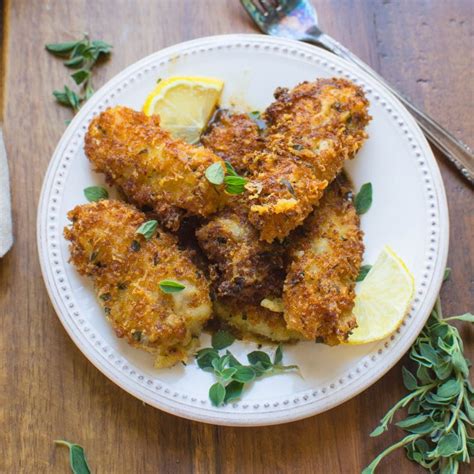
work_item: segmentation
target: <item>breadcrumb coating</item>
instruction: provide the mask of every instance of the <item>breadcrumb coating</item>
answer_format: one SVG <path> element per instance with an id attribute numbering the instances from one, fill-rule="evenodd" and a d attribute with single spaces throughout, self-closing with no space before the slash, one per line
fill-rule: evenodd
<path id="1" fill-rule="evenodd" d="M 320 200 L 325 189 L 342 169 L 345 160 L 353 158 L 368 136 L 364 130 L 370 119 L 368 112 L 368 102 L 361 88 L 344 79 L 333 78 L 301 83 L 291 90 L 278 88 L 275 94 L 275 101 L 266 110 L 264 117 L 268 125 L 264 150 L 246 157 L 246 162 L 259 191 L 252 197 L 249 218 L 251 222 L 259 230 L 261 239 L 270 242 L 277 238 L 282 239 L 303 222 Z"/>
<path id="2" fill-rule="evenodd" d="M 217 155 L 223 159 L 230 162 L 236 171 L 240 174 L 247 174 L 247 167 L 245 160 L 246 155 L 253 153 L 259 150 L 263 150 L 264 142 L 258 126 L 255 121 L 250 118 L 248 114 L 238 113 L 231 113 L 230 111 L 221 109 L 215 115 L 211 124 L 201 140 L 203 144 Z"/>
<path id="3" fill-rule="evenodd" d="M 243 301 L 259 303 L 263 298 L 281 294 L 281 290 L 285 276 L 284 269 L 284 247 L 276 243 L 269 244 L 258 240 L 258 232 L 248 221 L 246 204 L 245 199 L 238 199 L 229 207 L 212 217 L 209 222 L 201 227 L 196 233 L 199 244 L 207 257 L 211 262 L 209 266 L 213 292 L 216 297 L 231 297 L 238 298 Z"/>
<path id="4" fill-rule="evenodd" d="M 355 297 L 354 286 L 361 265 L 364 248 L 363 243 L 363 234 L 360 228 L 360 221 L 351 199 L 351 188 L 345 176 L 340 176 L 325 193 L 318 208 L 305 222 L 303 229 L 291 238 L 290 249 L 291 262 L 285 282 L 283 293 L 284 316 L 289 329 L 299 332 L 306 338 L 333 345 L 346 341 L 351 331 L 357 324 L 352 312 Z"/>
<path id="5" fill-rule="evenodd" d="M 212 316 L 208 282 L 201 271 L 193 264 L 187 251 L 178 249 L 176 238 L 160 228 L 149 241 L 135 231 L 147 220 L 146 216 L 130 205 L 114 200 L 104 200 L 78 206 L 67 214 L 72 226 L 64 230 L 65 238 L 70 241 L 70 261 L 81 274 L 91 277 L 100 303 L 117 336 L 126 339 L 129 344 L 156 354 L 156 367 L 169 367 L 180 361 L 185 361 L 195 346 L 203 325 Z M 177 293 L 165 294 L 158 285 L 161 280 L 174 280 L 184 285 L 185 289 Z"/>
<path id="6" fill-rule="evenodd" d="M 276 295 L 280 296 L 285 275 L 283 257 L 284 247 L 277 242 L 269 243 L 259 240 L 259 233 L 249 221 L 248 214 L 250 205 L 247 193 L 239 196 L 234 196 L 225 209 L 211 217 L 196 233 L 200 247 L 210 262 L 210 276 L 214 295 L 220 298 L 231 297 L 258 304 L 262 299 Z M 247 155 L 262 149 L 263 143 L 258 125 L 246 114 L 233 114 L 228 111 L 221 111 L 215 118 L 207 133 L 202 140 L 209 149 L 231 164 L 242 175 L 248 174 L 245 159 Z"/>
<path id="7" fill-rule="evenodd" d="M 162 223 L 171 230 L 177 230 L 184 216 L 209 216 L 224 205 L 226 198 L 223 187 L 210 183 L 205 176 L 206 169 L 215 162 L 221 162 L 224 169 L 224 164 L 220 158 L 206 148 L 193 146 L 173 137 L 160 127 L 159 116 L 149 116 L 126 107 L 117 106 L 104 111 L 90 123 L 85 139 L 85 153 L 98 172 L 104 173 L 109 184 L 118 186 L 128 199 L 138 207 L 151 209 L 159 216 Z"/>

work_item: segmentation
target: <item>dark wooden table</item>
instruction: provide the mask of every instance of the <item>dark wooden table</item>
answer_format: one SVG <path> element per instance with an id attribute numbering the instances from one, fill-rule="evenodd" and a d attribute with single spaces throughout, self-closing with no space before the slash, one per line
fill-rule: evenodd
<path id="1" fill-rule="evenodd" d="M 401 435 L 394 430 L 377 439 L 367 437 L 385 411 L 404 393 L 398 364 L 380 381 L 354 399 L 322 415 L 287 425 L 251 429 L 216 427 L 180 419 L 143 404 L 117 387 L 89 363 L 68 337 L 51 307 L 41 276 L 36 249 L 36 209 L 43 177 L 55 146 L 65 128 L 69 112 L 55 104 L 50 92 L 66 83 L 67 72 L 60 62 L 44 52 L 44 43 L 76 38 L 84 31 L 114 44 L 114 56 L 97 70 L 97 86 L 133 62 L 168 45 L 206 35 L 256 31 L 236 0 L 44 0 L 4 0 L 3 17 L 5 23 L 2 47 L 5 68 L 0 83 L 5 85 L 4 133 L 10 162 L 16 242 L 12 251 L 0 263 L 0 473 L 68 473 L 66 451 L 53 445 L 53 439 L 64 438 L 84 445 L 95 473 L 320 473 L 358 472 L 383 448 Z M 416 0 L 315 0 L 322 26 L 469 145 L 474 146 L 473 93 L 473 4 L 471 0 L 430 1 Z M 442 157 L 438 157 L 447 192 L 451 219 L 451 241 L 449 263 L 454 273 L 441 292 L 445 311 L 452 314 L 473 309 L 474 227 L 474 193 Z M 421 472 L 404 457 L 404 452 L 395 453 L 381 465 L 379 473 Z M 467 327 L 462 331 L 471 360 L 474 354 L 473 331 Z"/>

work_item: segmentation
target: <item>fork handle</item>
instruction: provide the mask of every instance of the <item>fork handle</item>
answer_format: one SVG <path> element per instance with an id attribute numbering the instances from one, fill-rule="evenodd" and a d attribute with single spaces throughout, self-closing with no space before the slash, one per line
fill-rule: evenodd
<path id="1" fill-rule="evenodd" d="M 369 66 L 333 38 L 323 33 L 315 35 L 310 35 L 304 40 L 319 47 L 320 46 L 349 61 L 355 64 L 383 85 L 395 96 L 399 99 L 414 117 L 425 134 L 433 145 L 443 152 L 446 156 L 469 182 L 474 186 L 474 156 L 469 148 L 434 120 L 417 108 L 408 100 L 386 82 L 382 77 Z"/>

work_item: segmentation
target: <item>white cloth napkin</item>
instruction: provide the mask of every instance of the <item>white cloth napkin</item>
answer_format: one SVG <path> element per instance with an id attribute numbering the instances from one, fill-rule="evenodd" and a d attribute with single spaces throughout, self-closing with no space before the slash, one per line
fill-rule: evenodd
<path id="1" fill-rule="evenodd" d="M 2 130 L 0 126 L 0 258 L 4 256 L 13 244 L 11 209 L 11 203 L 9 179 L 8 166 L 5 146 L 4 143 Z"/>

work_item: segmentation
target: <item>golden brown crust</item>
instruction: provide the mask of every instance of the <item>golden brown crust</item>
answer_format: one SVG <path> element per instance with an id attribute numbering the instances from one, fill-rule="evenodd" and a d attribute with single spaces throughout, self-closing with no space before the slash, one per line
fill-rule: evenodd
<path id="1" fill-rule="evenodd" d="M 217 155 L 223 159 L 230 162 L 239 174 L 246 174 L 247 170 L 245 162 L 245 156 L 258 150 L 263 149 L 263 142 L 258 125 L 247 114 L 235 113 L 231 113 L 226 110 L 221 110 L 216 113 L 213 122 L 201 139 L 203 144 Z"/>
<path id="2" fill-rule="evenodd" d="M 200 246 L 210 261 L 210 274 L 213 292 L 217 298 L 231 297 L 258 304 L 263 298 L 281 295 L 284 277 L 283 255 L 284 247 L 276 242 L 270 244 L 259 240 L 259 233 L 248 220 L 249 204 L 247 194 L 231 197 L 226 208 L 213 216 L 196 234 Z M 208 132 L 203 138 L 203 142 L 206 146 L 231 164 L 240 174 L 247 174 L 246 156 L 262 149 L 263 144 L 257 124 L 246 114 L 232 114 L 226 110 L 216 116 Z"/>
<path id="3" fill-rule="evenodd" d="M 248 209 L 245 199 L 234 198 L 233 205 L 214 215 L 210 221 L 199 229 L 196 234 L 200 246 L 210 261 L 210 276 L 214 293 L 217 297 L 235 297 L 242 301 L 257 302 L 266 297 L 280 296 L 285 275 L 284 270 L 283 246 L 277 243 L 269 244 L 258 240 L 258 231 L 248 222 Z"/>
<path id="4" fill-rule="evenodd" d="M 352 311 L 355 295 L 354 291 L 355 283 L 361 264 L 363 251 L 362 232 L 359 228 L 360 222 L 349 195 L 351 190 L 345 177 L 340 177 L 329 187 L 315 212 L 306 220 L 302 230 L 291 239 L 290 252 L 292 260 L 285 282 L 283 294 L 283 301 L 288 328 L 299 332 L 309 339 L 315 339 L 330 345 L 335 345 L 345 341 L 356 324 Z"/>
<path id="5" fill-rule="evenodd" d="M 333 78 L 301 83 L 290 91 L 286 89 L 278 89 L 275 94 L 276 101 L 269 106 L 264 115 L 269 126 L 267 132 L 264 151 L 258 151 L 252 156 L 245 159 L 258 189 L 253 198 L 249 216 L 250 220 L 259 230 L 261 239 L 271 242 L 276 238 L 281 239 L 287 236 L 289 232 L 301 224 L 321 198 L 325 188 L 341 170 L 346 159 L 351 159 L 360 148 L 367 137 L 364 129 L 370 119 L 368 112 L 368 103 L 361 88 L 344 79 Z"/>
<path id="6" fill-rule="evenodd" d="M 137 228 L 147 220 L 144 214 L 127 204 L 112 199 L 78 206 L 67 214 L 73 226 L 64 230 L 65 238 L 70 241 L 71 262 L 81 274 L 91 277 L 100 302 L 118 337 L 125 337 L 130 344 L 158 355 L 157 366 L 168 366 L 185 359 L 194 337 L 198 336 L 204 323 L 209 319 L 211 312 L 208 284 L 203 274 L 193 265 L 187 251 L 178 250 L 175 237 L 159 229 L 154 237 L 148 240 L 136 233 Z M 172 294 L 164 294 L 159 287 L 159 282 L 166 279 L 174 280 L 186 285 L 185 290 Z"/>
<path id="7" fill-rule="evenodd" d="M 97 171 L 105 174 L 108 182 L 119 187 L 130 201 L 140 207 L 149 207 L 158 215 L 165 226 L 173 230 L 178 230 L 182 217 L 190 215 L 208 216 L 218 210 L 225 203 L 225 194 L 222 186 L 215 186 L 206 179 L 205 170 L 216 161 L 223 161 L 210 151 L 202 147 L 196 147 L 174 138 L 159 126 L 159 117 L 146 115 L 125 107 L 114 107 L 103 112 L 91 122 L 85 138 L 85 152 Z"/>

